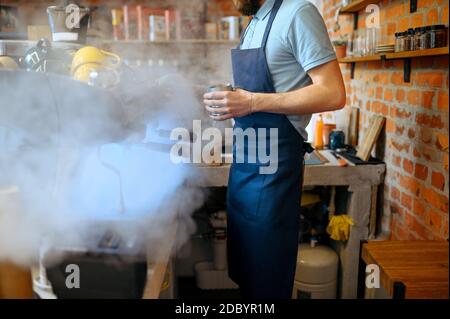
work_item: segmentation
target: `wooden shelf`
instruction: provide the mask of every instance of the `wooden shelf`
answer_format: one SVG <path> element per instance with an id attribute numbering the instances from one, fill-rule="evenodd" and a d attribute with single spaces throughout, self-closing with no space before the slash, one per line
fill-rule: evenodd
<path id="1" fill-rule="evenodd" d="M 209 45 L 235 45 L 239 44 L 239 41 L 223 40 L 218 40 L 196 39 L 190 40 L 161 40 L 157 41 L 141 40 L 105 40 L 101 42 L 104 44 L 119 44 L 142 45 L 182 45 L 180 44 L 189 45 L 194 45 L 198 44 Z"/>
<path id="2" fill-rule="evenodd" d="M 339 63 L 352 63 L 363 62 L 380 61 L 381 59 L 381 55 L 371 55 L 373 56 L 354 57 L 346 57 L 338 60 Z"/>
<path id="3" fill-rule="evenodd" d="M 360 57 L 347 57 L 337 60 L 341 63 L 358 63 L 375 61 L 386 60 L 404 59 L 425 57 L 432 56 L 440 56 L 449 54 L 449 47 L 442 48 L 430 49 L 425 50 L 409 51 L 405 52 L 389 53 L 377 55 Z"/>
<path id="4" fill-rule="evenodd" d="M 389 53 L 385 55 L 385 59 L 390 60 L 395 59 L 414 58 L 432 56 L 448 55 L 449 53 L 449 47 L 445 47 L 441 48 L 423 50 L 420 50 L 403 52 L 393 53 Z"/>
<path id="5" fill-rule="evenodd" d="M 426 57 L 435 56 L 444 56 L 449 54 L 449 47 L 445 47 L 443 48 L 429 49 L 425 50 L 409 51 L 405 52 L 389 53 L 377 55 L 360 57 L 349 57 L 343 58 L 338 60 L 339 63 L 347 63 L 351 64 L 351 74 L 350 76 L 353 80 L 355 69 L 356 63 L 361 63 L 366 62 L 388 60 L 404 60 L 404 82 L 409 83 L 411 79 L 411 59 L 414 58 Z"/>
<path id="6" fill-rule="evenodd" d="M 349 5 L 342 7 L 341 6 L 340 13 L 343 14 L 357 13 L 360 11 L 364 9 L 369 5 L 371 4 L 375 4 L 380 2 L 383 0 L 354 0 L 356 1 L 352 1 Z"/>

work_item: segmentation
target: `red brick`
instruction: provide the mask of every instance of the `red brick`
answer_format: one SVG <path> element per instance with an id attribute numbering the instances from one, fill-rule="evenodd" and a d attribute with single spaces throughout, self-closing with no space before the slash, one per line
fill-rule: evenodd
<path id="1" fill-rule="evenodd" d="M 427 91 L 429 92 L 423 92 L 422 95 L 421 102 L 421 106 L 428 109 L 432 109 L 433 105 L 433 100 L 435 93 L 431 91 Z"/>
<path id="2" fill-rule="evenodd" d="M 442 173 L 438 172 L 432 172 L 432 185 L 436 188 L 442 191 L 445 189 L 445 177 Z"/>
<path id="3" fill-rule="evenodd" d="M 425 201 L 437 209 L 448 214 L 449 202 L 449 200 L 448 195 L 443 195 L 435 191 L 429 187 L 422 186 L 420 191 L 421 195 Z"/>
<path id="4" fill-rule="evenodd" d="M 433 8 L 429 10 L 426 17 L 426 24 L 429 25 L 433 25 L 437 24 L 439 19 L 438 16 L 438 12 L 436 8 Z"/>
<path id="5" fill-rule="evenodd" d="M 401 193 L 401 202 L 402 206 L 408 209 L 408 210 L 412 210 L 412 197 L 409 195 L 405 193 Z"/>
<path id="6" fill-rule="evenodd" d="M 414 176 L 417 178 L 421 180 L 426 180 L 428 176 L 428 168 L 422 164 L 416 163 L 415 168 Z"/>
<path id="7" fill-rule="evenodd" d="M 401 165 L 401 158 L 402 157 L 398 156 L 393 155 L 392 158 L 392 162 L 395 166 L 400 167 Z"/>
<path id="8" fill-rule="evenodd" d="M 449 96 L 448 92 L 446 92 L 440 91 L 438 95 L 438 109 L 441 110 L 446 110 L 448 113 L 449 107 Z"/>
<path id="9" fill-rule="evenodd" d="M 393 186 L 391 189 L 391 193 L 390 196 L 391 200 L 399 201 L 400 199 L 400 193 L 399 189 Z"/>
<path id="10" fill-rule="evenodd" d="M 416 90 L 412 90 L 407 93 L 407 100 L 410 105 L 419 105 L 420 103 L 420 92 Z"/>
<path id="11" fill-rule="evenodd" d="M 384 94 L 384 100 L 388 101 L 392 101 L 393 99 L 394 94 L 392 90 L 390 89 L 385 89 Z"/>
<path id="12" fill-rule="evenodd" d="M 432 117 L 431 115 L 430 126 L 430 127 L 434 128 L 438 128 L 441 129 L 445 127 L 445 123 L 442 121 L 442 117 L 441 116 L 433 115 Z"/>
<path id="13" fill-rule="evenodd" d="M 413 205 L 413 211 L 415 215 L 422 217 L 425 215 L 425 207 L 422 202 L 418 199 L 415 199 Z"/>
<path id="14" fill-rule="evenodd" d="M 404 170 L 410 174 L 412 174 L 414 170 L 414 166 L 413 162 L 408 159 L 405 158 L 403 161 L 403 166 Z"/>
<path id="15" fill-rule="evenodd" d="M 440 231 L 442 224 L 443 217 L 442 214 L 436 211 L 431 209 L 432 210 L 429 210 L 425 217 L 425 223 L 438 231 Z"/>
<path id="16" fill-rule="evenodd" d="M 446 134 L 436 133 L 436 146 L 439 150 L 448 152 L 449 148 L 449 138 L 448 134 Z"/>
<path id="17" fill-rule="evenodd" d="M 436 72 L 420 72 L 422 73 L 417 73 L 416 78 L 415 76 L 418 85 L 423 86 L 442 87 L 444 82 L 444 77 L 442 73 Z"/>
<path id="18" fill-rule="evenodd" d="M 390 114 L 393 118 L 394 117 L 402 119 L 407 119 L 413 114 L 405 109 L 401 109 L 394 106 L 395 107 L 391 107 L 391 111 Z"/>
<path id="19" fill-rule="evenodd" d="M 403 102 L 405 99 L 405 91 L 402 89 L 397 89 L 396 92 L 396 100 L 399 102 Z"/>
<path id="20" fill-rule="evenodd" d="M 396 150 L 400 152 L 404 151 L 405 152 L 409 152 L 410 144 L 408 143 L 401 143 L 394 140 L 393 141 L 392 139 L 391 144 Z"/>
<path id="21" fill-rule="evenodd" d="M 400 176 L 399 181 L 400 186 L 404 189 L 407 190 L 413 194 L 417 197 L 420 195 L 421 185 L 417 179 L 407 176 Z"/>
<path id="22" fill-rule="evenodd" d="M 420 125 L 430 125 L 431 121 L 431 117 L 429 115 L 422 113 L 420 113 L 416 115 L 416 123 Z"/>

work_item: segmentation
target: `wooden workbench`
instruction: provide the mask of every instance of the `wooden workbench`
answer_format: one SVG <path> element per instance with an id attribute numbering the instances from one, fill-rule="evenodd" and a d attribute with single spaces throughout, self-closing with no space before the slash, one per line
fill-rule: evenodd
<path id="1" fill-rule="evenodd" d="M 390 298 L 423 299 L 449 299 L 449 245 L 448 241 L 372 241 L 362 245 L 362 250 L 361 257 L 363 262 L 360 271 L 360 292 L 364 291 L 365 273 L 365 265 L 373 264 L 378 266 L 380 270 L 380 284 L 387 293 Z"/>
<path id="2" fill-rule="evenodd" d="M 352 228 L 348 243 L 336 243 L 335 247 L 340 257 L 341 265 L 340 269 L 341 281 L 341 298 L 352 299 L 357 297 L 358 277 L 357 279 L 360 250 L 360 241 L 375 237 L 376 212 L 375 207 L 377 197 L 377 189 L 379 185 L 383 183 L 386 166 L 384 164 L 376 165 L 350 166 L 342 167 L 338 166 L 337 161 L 332 161 L 323 165 L 306 165 L 304 175 L 304 186 L 348 186 L 348 190 L 351 194 L 348 210 L 347 214 L 354 220 L 355 224 Z M 200 167 L 196 168 L 198 172 L 197 186 L 208 187 L 227 187 L 230 165 L 224 165 L 222 166 Z"/>

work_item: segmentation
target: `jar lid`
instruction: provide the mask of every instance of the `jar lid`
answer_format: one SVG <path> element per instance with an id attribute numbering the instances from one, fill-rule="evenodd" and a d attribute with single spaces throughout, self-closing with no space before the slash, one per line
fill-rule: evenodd
<path id="1" fill-rule="evenodd" d="M 448 28 L 446 26 L 441 24 L 442 25 L 435 25 L 429 26 L 430 29 L 428 30 L 443 30 Z"/>
<path id="2" fill-rule="evenodd" d="M 407 34 L 410 35 L 414 35 L 415 33 L 414 29 L 413 28 L 409 28 L 411 29 L 408 29 Z"/>

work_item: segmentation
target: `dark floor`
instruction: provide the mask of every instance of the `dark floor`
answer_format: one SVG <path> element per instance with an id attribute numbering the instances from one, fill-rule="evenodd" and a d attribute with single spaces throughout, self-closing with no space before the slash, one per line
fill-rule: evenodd
<path id="1" fill-rule="evenodd" d="M 203 290 L 198 288 L 194 277 L 182 277 L 177 279 L 177 288 L 178 293 L 177 298 L 188 299 L 239 299 L 241 298 L 239 290 Z"/>

